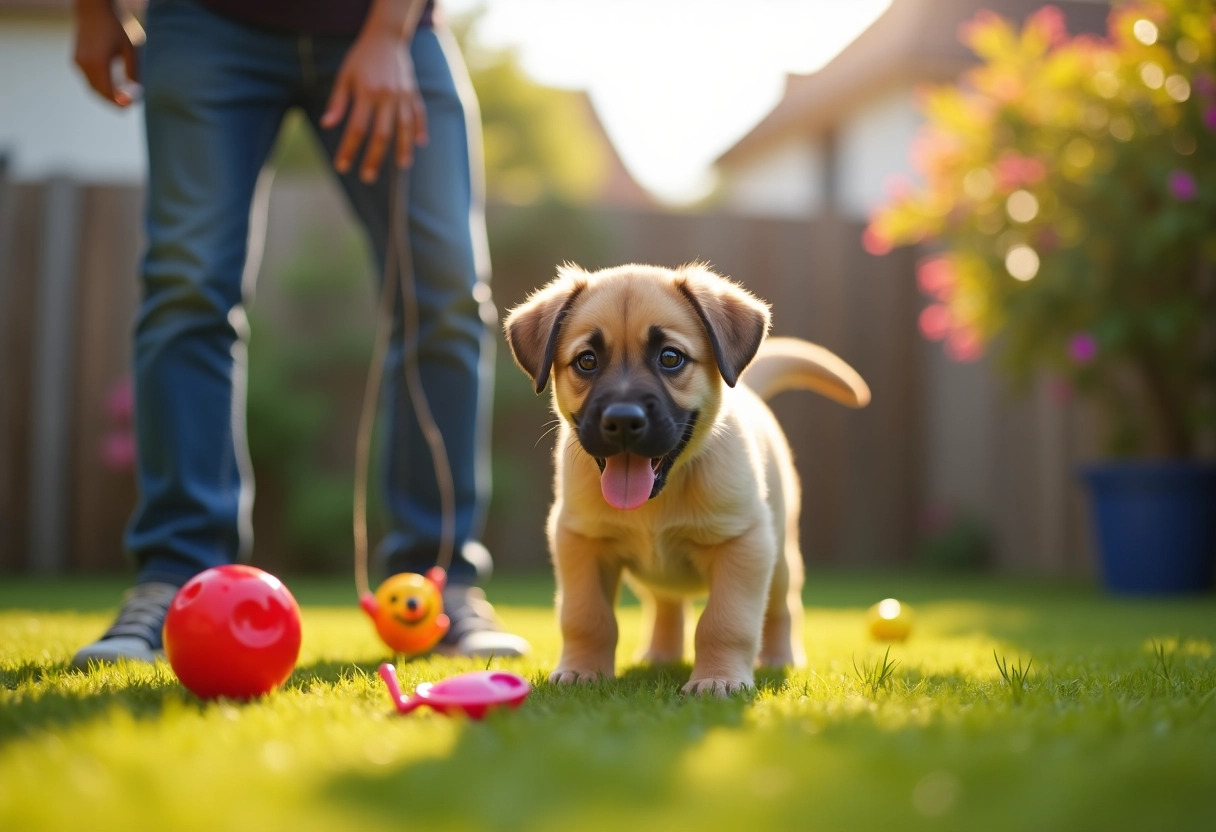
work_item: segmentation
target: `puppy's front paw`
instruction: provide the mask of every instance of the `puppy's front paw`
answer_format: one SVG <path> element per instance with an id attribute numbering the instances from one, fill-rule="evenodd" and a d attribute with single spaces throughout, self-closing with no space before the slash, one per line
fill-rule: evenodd
<path id="1" fill-rule="evenodd" d="M 699 679 L 692 679 L 681 690 L 686 694 L 705 696 L 713 696 L 719 698 L 726 698 L 745 689 L 753 687 L 751 679 L 738 679 L 714 677 Z"/>
<path id="2" fill-rule="evenodd" d="M 549 674 L 549 682 L 553 684 L 571 685 L 576 684 L 590 684 L 600 680 L 602 675 L 599 671 L 559 668 Z"/>

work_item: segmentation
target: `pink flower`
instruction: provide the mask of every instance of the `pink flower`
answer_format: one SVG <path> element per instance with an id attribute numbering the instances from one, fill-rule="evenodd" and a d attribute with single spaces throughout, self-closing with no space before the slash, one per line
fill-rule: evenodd
<path id="1" fill-rule="evenodd" d="M 1189 202 L 1194 200 L 1198 194 L 1197 184 L 1193 176 L 1186 171 L 1176 170 L 1170 174 L 1168 181 L 1168 187 L 1174 198 L 1181 202 Z"/>
<path id="2" fill-rule="evenodd" d="M 932 304 L 924 309 L 920 314 L 918 321 L 919 328 L 923 336 L 927 339 L 933 341 L 943 340 L 951 330 L 951 318 L 948 308 L 941 304 Z"/>
<path id="3" fill-rule="evenodd" d="M 876 230 L 872 224 L 865 229 L 862 238 L 862 242 L 864 250 L 872 255 L 879 256 L 888 254 L 892 249 L 892 243 L 890 239 Z"/>
<path id="4" fill-rule="evenodd" d="M 134 408 L 134 393 L 132 381 L 129 375 L 112 385 L 106 396 L 105 409 L 109 417 L 113 420 L 124 423 L 129 423 L 133 416 Z"/>
<path id="5" fill-rule="evenodd" d="M 978 331 L 973 328 L 968 327 L 953 329 L 946 341 L 946 353 L 952 360 L 962 363 L 971 363 L 983 356 L 983 343 Z"/>
<path id="6" fill-rule="evenodd" d="M 1065 16 L 1058 7 L 1048 5 L 1041 8 L 1028 17 L 1024 28 L 1042 34 L 1050 45 L 1055 46 L 1059 45 L 1067 40 L 1068 36 Z"/>
<path id="7" fill-rule="evenodd" d="M 908 155 L 915 170 L 930 179 L 938 177 L 946 170 L 957 154 L 957 142 L 939 131 L 929 130 L 922 130 L 914 138 Z"/>
<path id="8" fill-rule="evenodd" d="M 1046 167 L 1041 160 L 1006 151 L 996 163 L 994 172 L 998 187 L 1004 191 L 1011 191 L 1024 186 L 1038 183 L 1046 177 Z"/>
<path id="9" fill-rule="evenodd" d="M 1212 132 L 1216 133 L 1216 105 L 1207 107 L 1204 114 L 1204 124 Z"/>
<path id="10" fill-rule="evenodd" d="M 1084 365 L 1091 363 L 1096 359 L 1099 350 L 1097 340 L 1092 334 L 1085 332 L 1079 332 L 1072 336 L 1068 344 L 1068 353 L 1071 360 L 1077 364 Z"/>
<path id="11" fill-rule="evenodd" d="M 901 201 L 906 200 L 911 197 L 913 189 L 912 181 L 906 176 L 901 174 L 897 174 L 889 177 L 885 182 L 885 190 L 888 196 L 891 201 Z"/>
<path id="12" fill-rule="evenodd" d="M 936 257 L 921 261 L 917 268 L 917 278 L 918 286 L 924 294 L 942 300 L 949 296 L 957 281 L 957 276 L 952 261 L 945 257 Z"/>
<path id="13" fill-rule="evenodd" d="M 132 432 L 128 430 L 114 430 L 107 434 L 103 440 L 101 447 L 101 459 L 106 468 L 115 472 L 126 472 L 134 469 L 136 458 L 136 441 Z"/>

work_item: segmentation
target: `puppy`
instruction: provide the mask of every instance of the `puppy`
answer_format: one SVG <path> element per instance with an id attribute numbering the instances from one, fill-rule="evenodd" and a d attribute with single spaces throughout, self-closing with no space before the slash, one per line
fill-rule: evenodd
<path id="1" fill-rule="evenodd" d="M 555 495 L 547 530 L 558 586 L 558 611 L 564 647 L 551 682 L 572 683 L 613 676 L 618 632 L 614 606 L 623 574 L 643 601 L 652 634 L 642 660 L 657 663 L 683 660 L 685 618 L 692 596 L 709 594 L 696 628 L 694 666 L 684 692 L 722 696 L 753 685 L 754 666 L 801 665 L 806 659 L 801 645 L 803 564 L 798 539 L 800 491 L 788 444 L 764 398 L 792 388 L 813 390 L 851 407 L 864 407 L 871 395 L 860 375 L 829 351 L 797 339 L 765 339 L 771 320 L 768 306 L 738 285 L 695 263 L 676 270 L 633 264 L 591 273 L 570 265 L 506 316 L 504 332 L 516 361 L 541 394 L 552 378 L 554 411 L 560 423 L 555 453 Z"/>

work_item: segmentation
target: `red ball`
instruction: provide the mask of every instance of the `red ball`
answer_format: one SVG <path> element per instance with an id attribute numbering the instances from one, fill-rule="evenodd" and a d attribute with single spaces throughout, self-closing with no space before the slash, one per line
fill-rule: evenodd
<path id="1" fill-rule="evenodd" d="M 182 685 L 201 698 L 251 699 L 273 691 L 289 677 L 298 657 L 301 640 L 300 612 L 296 600 L 281 581 L 264 571 L 247 565 L 226 565 L 205 570 L 186 583 L 171 602 L 164 624 L 163 638 L 166 657 Z"/>

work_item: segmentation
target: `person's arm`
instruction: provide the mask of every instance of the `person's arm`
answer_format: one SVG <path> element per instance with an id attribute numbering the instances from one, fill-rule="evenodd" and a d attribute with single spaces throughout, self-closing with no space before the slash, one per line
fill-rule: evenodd
<path id="1" fill-rule="evenodd" d="M 120 107 L 127 107 L 135 100 L 128 87 L 113 84 L 113 62 L 120 57 L 123 61 L 127 79 L 133 84 L 138 81 L 135 45 L 119 18 L 111 0 L 75 0 L 76 31 L 75 35 L 74 62 L 83 73 L 89 84 L 100 96 Z"/>
<path id="2" fill-rule="evenodd" d="M 366 147 L 359 169 L 359 176 L 368 183 L 376 178 L 390 142 L 394 142 L 396 165 L 407 168 L 412 162 L 414 146 L 427 142 L 427 128 L 425 108 L 416 80 L 408 49 L 426 0 L 373 0 L 367 19 L 342 63 L 320 126 L 334 128 L 346 117 L 346 126 L 334 158 L 334 166 L 341 174 L 350 170 L 359 149 L 366 139 Z"/>

